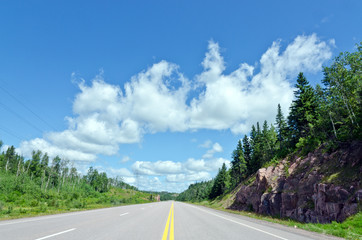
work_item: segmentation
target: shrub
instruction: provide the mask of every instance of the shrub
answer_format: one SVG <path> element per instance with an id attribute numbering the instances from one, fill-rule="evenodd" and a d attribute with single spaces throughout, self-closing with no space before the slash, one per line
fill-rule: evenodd
<path id="1" fill-rule="evenodd" d="M 48 206 L 46 202 L 42 203 L 40 203 L 39 208 L 39 212 L 46 212 L 48 210 Z"/>
<path id="2" fill-rule="evenodd" d="M 6 214 L 11 214 L 13 211 L 13 207 L 12 206 L 8 206 L 8 211 L 7 209 Z"/>
<path id="3" fill-rule="evenodd" d="M 30 206 L 33 207 L 37 207 L 39 205 L 39 201 L 35 199 L 34 199 L 30 202 Z"/>
<path id="4" fill-rule="evenodd" d="M 73 208 L 83 208 L 83 203 L 81 201 L 77 200 L 73 200 L 72 203 Z"/>

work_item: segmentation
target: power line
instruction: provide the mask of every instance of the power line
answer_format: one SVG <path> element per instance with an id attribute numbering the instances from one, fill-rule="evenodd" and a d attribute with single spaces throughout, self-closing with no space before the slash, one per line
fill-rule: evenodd
<path id="1" fill-rule="evenodd" d="M 24 140 L 22 139 L 16 134 L 10 130 L 6 128 L 0 126 L 0 130 L 1 130 L 10 135 L 21 141 Z"/>
<path id="2" fill-rule="evenodd" d="M 27 123 L 28 125 L 32 127 L 38 131 L 42 134 L 44 132 L 36 126 L 20 115 L 2 103 L 0 101 L 0 106 L 2 106 L 2 107 L 16 116 L 20 119 Z"/>
<path id="3" fill-rule="evenodd" d="M 36 117 L 44 123 L 49 127 L 53 129 L 53 130 L 56 129 L 55 127 L 50 124 L 37 114 L 28 107 L 19 99 L 12 94 L 6 89 L 2 86 L 0 84 L 0 89 L 4 91 L 7 94 L 21 105 Z"/>

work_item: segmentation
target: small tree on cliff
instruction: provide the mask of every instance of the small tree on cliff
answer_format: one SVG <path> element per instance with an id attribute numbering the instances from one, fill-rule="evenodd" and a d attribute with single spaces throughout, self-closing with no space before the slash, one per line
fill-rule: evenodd
<path id="1" fill-rule="evenodd" d="M 232 188 L 236 186 L 246 177 L 247 171 L 247 163 L 244 157 L 242 144 L 240 139 L 237 144 L 237 148 L 233 151 L 231 165 L 230 177 L 231 179 L 231 186 Z"/>
<path id="2" fill-rule="evenodd" d="M 211 189 L 210 195 L 210 199 L 213 199 L 221 195 L 226 191 L 227 184 L 228 175 L 227 177 L 228 172 L 227 172 L 225 163 L 223 163 L 222 167 L 219 171 L 216 177 L 213 185 Z"/>

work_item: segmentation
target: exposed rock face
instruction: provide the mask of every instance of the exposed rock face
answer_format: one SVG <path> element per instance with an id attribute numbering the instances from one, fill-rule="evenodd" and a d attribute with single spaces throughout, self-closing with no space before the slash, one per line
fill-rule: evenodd
<path id="1" fill-rule="evenodd" d="M 332 153 L 323 153 L 322 149 L 319 149 L 304 158 L 294 158 L 289 164 L 286 159 L 276 166 L 272 166 L 258 170 L 255 181 L 251 184 L 247 186 L 243 185 L 237 194 L 235 201 L 229 208 L 241 210 L 252 211 L 262 214 L 284 217 L 288 217 L 303 222 L 312 222 L 327 223 L 333 221 L 342 222 L 348 217 L 358 212 L 358 205 L 362 203 L 362 191 L 361 187 L 362 167 L 362 142 L 355 142 Z"/>

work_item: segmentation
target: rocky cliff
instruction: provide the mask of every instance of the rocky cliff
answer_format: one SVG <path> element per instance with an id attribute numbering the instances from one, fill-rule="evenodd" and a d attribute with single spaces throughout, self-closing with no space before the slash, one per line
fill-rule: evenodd
<path id="1" fill-rule="evenodd" d="M 349 216 L 354 214 L 361 210 L 362 200 L 361 178 L 362 176 L 362 142 L 355 142 L 338 147 L 339 149 L 329 153 L 322 147 L 304 157 L 291 157 L 285 159 L 275 166 L 259 169 L 255 176 L 255 180 L 248 185 L 241 185 L 234 202 L 230 207 L 232 209 L 252 211 L 262 214 L 284 217 L 288 217 L 303 222 L 312 222 L 327 223 L 333 221 L 341 222 Z"/>

